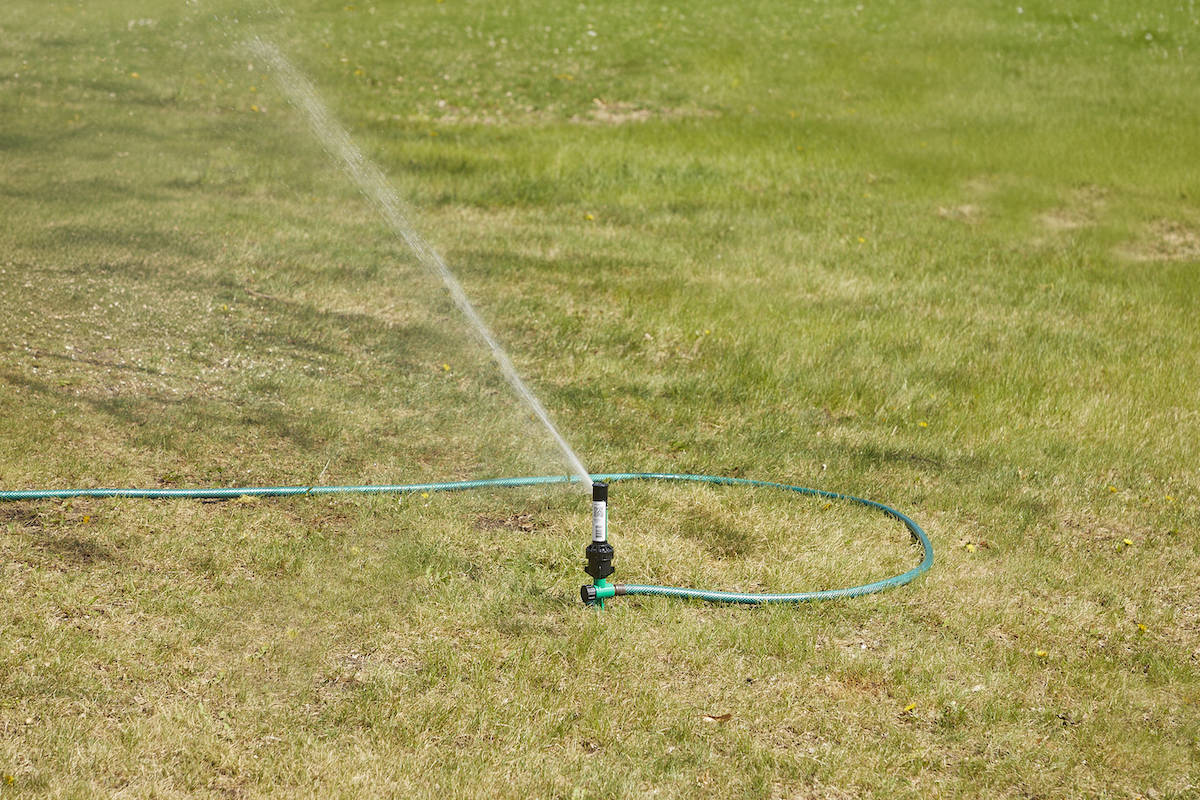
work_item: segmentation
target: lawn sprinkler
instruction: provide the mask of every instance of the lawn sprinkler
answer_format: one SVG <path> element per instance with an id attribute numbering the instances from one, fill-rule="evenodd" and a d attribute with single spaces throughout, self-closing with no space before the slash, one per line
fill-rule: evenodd
<path id="1" fill-rule="evenodd" d="M 593 476 L 592 540 L 585 550 L 587 574 L 593 578 L 593 584 L 581 586 L 580 594 L 584 604 L 604 608 L 605 599 L 621 596 L 657 596 L 736 604 L 797 603 L 851 598 L 882 591 L 910 583 L 933 566 L 934 558 L 933 547 L 927 535 L 916 522 L 896 509 L 874 501 L 843 494 L 779 483 L 731 477 L 662 473 L 613 473 Z M 607 509 L 608 489 L 612 482 L 631 480 L 686 482 L 718 486 L 772 489 L 830 501 L 843 501 L 867 507 L 903 524 L 924 553 L 921 563 L 906 572 L 869 583 L 845 588 L 781 593 L 739 592 L 637 584 L 610 584 L 607 579 L 616 571 L 613 566 L 614 550 L 607 540 Z M 536 477 L 502 478 L 405 485 L 218 487 L 198 489 L 113 489 L 109 488 L 0 490 L 0 502 L 75 498 L 212 499 L 235 499 L 241 497 L 274 497 L 315 496 L 331 494 L 405 494 L 535 486 L 577 482 L 576 476 L 555 475 Z"/>
<path id="2" fill-rule="evenodd" d="M 592 540 L 585 550 L 586 564 L 584 570 L 593 580 L 592 584 L 581 586 L 580 593 L 583 604 L 605 608 L 605 599 L 622 596 L 653 596 L 683 598 L 710 602 L 742 604 L 795 603 L 850 598 L 881 591 L 909 583 L 932 566 L 934 558 L 933 549 L 928 537 L 916 522 L 893 508 L 874 501 L 837 493 L 777 483 L 730 477 L 652 473 L 622 473 L 592 476 Z M 629 479 L 694 482 L 713 485 L 767 488 L 786 491 L 830 501 L 846 501 L 873 509 L 903 523 L 923 552 L 922 563 L 902 574 L 866 584 L 838 589 L 775 593 L 719 591 L 652 585 L 609 583 L 608 579 L 614 572 L 614 550 L 607 540 L 607 511 L 608 489 L 611 482 Z"/>
<path id="3" fill-rule="evenodd" d="M 613 565 L 614 550 L 607 540 L 607 512 L 608 484 L 603 482 L 594 482 L 592 486 L 592 540 L 585 550 L 586 563 L 585 572 L 593 578 L 593 584 L 581 586 L 581 598 L 585 604 L 604 606 L 604 599 L 615 595 L 616 587 L 608 584 L 607 578 L 615 572 Z"/>

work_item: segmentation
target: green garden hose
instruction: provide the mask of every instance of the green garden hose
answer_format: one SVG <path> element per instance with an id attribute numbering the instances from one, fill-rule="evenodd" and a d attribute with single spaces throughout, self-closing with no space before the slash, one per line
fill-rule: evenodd
<path id="1" fill-rule="evenodd" d="M 697 599 L 712 602 L 747 604 L 792 603 L 849 598 L 882 591 L 909 583 L 932 567 L 934 557 L 933 547 L 927 535 L 915 521 L 891 507 L 869 500 L 837 493 L 771 482 L 729 477 L 663 473 L 616 473 L 591 476 L 593 480 L 608 483 L 629 480 L 677 481 L 777 489 L 830 500 L 851 502 L 877 510 L 903 523 L 924 551 L 920 565 L 902 574 L 868 584 L 833 590 L 789 593 L 744 593 L 634 584 L 609 584 L 601 578 L 596 585 L 583 587 L 584 602 L 602 604 L 604 599 L 624 595 L 651 595 Z M 239 497 L 280 497 L 341 494 L 405 494 L 532 486 L 578 482 L 576 476 L 539 476 L 403 485 L 246 487 L 195 489 L 93 489 L 0 491 L 0 501 L 90 498 L 186 499 L 235 499 Z"/>

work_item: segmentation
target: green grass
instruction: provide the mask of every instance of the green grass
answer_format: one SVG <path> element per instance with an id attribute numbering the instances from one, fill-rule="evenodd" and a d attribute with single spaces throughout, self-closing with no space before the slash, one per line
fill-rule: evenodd
<path id="1" fill-rule="evenodd" d="M 1200 251 L 1200 11 L 1190 2 L 1012 4 L 753 2 L 707 8 L 580 3 L 295 4 L 249 9 L 230 3 L 16 3 L 0 16 L 0 483 L 2 488 L 404 483 L 567 471 L 443 292 L 329 156 L 244 42 L 256 34 L 285 50 L 410 207 L 414 227 L 441 252 L 590 470 L 738 475 L 871 497 L 910 514 L 932 535 L 939 562 L 916 584 L 878 596 L 806 607 L 749 609 L 627 598 L 596 614 L 577 601 L 589 521 L 585 498 L 566 489 L 220 503 L 75 500 L 0 506 L 0 796 L 304 796 L 1191 797 L 1200 785 L 1199 363 Z M 834 588 L 907 570 L 920 557 L 896 522 L 868 511 L 757 490 L 618 484 L 610 513 L 620 581 L 762 591 Z"/>

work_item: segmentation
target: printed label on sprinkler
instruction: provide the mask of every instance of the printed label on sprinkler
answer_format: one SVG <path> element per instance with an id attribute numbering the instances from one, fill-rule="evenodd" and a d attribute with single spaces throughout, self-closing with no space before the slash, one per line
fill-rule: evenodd
<path id="1" fill-rule="evenodd" d="M 607 504 L 600 502 L 593 502 L 593 542 L 605 542 L 607 537 L 607 519 L 606 512 Z"/>

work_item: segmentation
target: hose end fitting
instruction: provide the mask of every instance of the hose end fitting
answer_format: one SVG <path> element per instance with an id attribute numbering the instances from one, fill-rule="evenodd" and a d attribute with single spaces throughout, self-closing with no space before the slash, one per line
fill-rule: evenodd
<path id="1" fill-rule="evenodd" d="M 593 605 L 598 603 L 602 603 L 604 599 L 613 597 L 618 593 L 619 585 L 590 585 L 584 584 L 581 588 L 580 592 L 582 601 L 588 605 Z"/>

